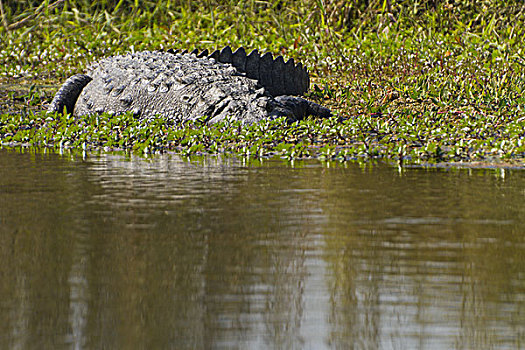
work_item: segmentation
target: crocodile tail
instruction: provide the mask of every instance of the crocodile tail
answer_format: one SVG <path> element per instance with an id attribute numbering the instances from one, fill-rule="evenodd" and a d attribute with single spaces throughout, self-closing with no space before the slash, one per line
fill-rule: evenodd
<path id="1" fill-rule="evenodd" d="M 74 107 L 79 96 L 84 87 L 93 79 L 87 75 L 83 74 L 77 74 L 67 79 L 62 86 L 58 91 L 52 101 L 47 110 L 48 113 L 56 113 L 54 112 L 62 113 L 65 107 L 67 113 L 73 113 Z"/>
<path id="2" fill-rule="evenodd" d="M 230 47 L 226 45 L 219 53 L 217 61 L 224 63 L 231 63 L 240 71 L 246 73 L 247 77 L 258 80 L 261 85 L 273 96 L 286 95 L 301 95 L 307 92 L 309 87 L 309 77 L 308 72 L 300 63 L 296 65 L 292 59 L 285 63 L 284 58 L 280 55 L 274 58 L 271 53 L 260 54 L 257 50 L 254 50 L 248 55 L 243 47 L 239 48 L 233 53 Z"/>
<path id="3" fill-rule="evenodd" d="M 240 72 L 245 73 L 247 77 L 258 81 L 272 96 L 289 95 L 302 95 L 308 91 L 309 87 L 309 75 L 307 70 L 301 63 L 295 64 L 293 57 L 286 62 L 282 56 L 273 57 L 271 53 L 260 54 L 258 50 L 254 50 L 247 55 L 245 48 L 239 47 L 234 53 L 229 45 L 220 50 L 216 50 L 210 54 L 207 49 L 201 52 L 194 50 L 190 52 L 198 57 L 204 57 L 213 58 L 218 62 L 231 64 Z M 185 54 L 187 50 L 182 51 L 170 49 L 168 52 Z"/>

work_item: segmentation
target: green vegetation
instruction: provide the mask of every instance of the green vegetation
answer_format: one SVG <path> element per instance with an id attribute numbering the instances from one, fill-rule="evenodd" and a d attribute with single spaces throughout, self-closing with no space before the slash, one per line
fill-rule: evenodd
<path id="1" fill-rule="evenodd" d="M 0 51 L 0 143 L 21 144 L 37 147 L 108 147 L 146 152 L 175 151 L 185 154 L 231 152 L 253 157 L 279 155 L 290 159 L 308 157 L 343 160 L 381 158 L 403 163 L 466 162 L 502 162 L 525 166 L 525 42 L 525 6 L 522 1 L 473 0 L 457 1 L 396 1 L 385 0 L 323 1 L 305 0 L 272 2 L 256 1 L 66 1 L 23 1 L 3 0 Z M 41 111 L 65 77 L 82 71 L 91 62 L 101 57 L 133 50 L 179 48 L 219 48 L 227 44 L 276 53 L 302 61 L 309 67 L 314 85 L 308 98 L 332 108 L 337 117 L 329 120 L 307 120 L 289 125 L 283 119 L 242 128 L 235 122 L 206 127 L 202 123 L 171 125 L 161 119 L 141 123 L 128 116 L 105 115 L 77 120 L 67 116 L 48 116 Z"/>

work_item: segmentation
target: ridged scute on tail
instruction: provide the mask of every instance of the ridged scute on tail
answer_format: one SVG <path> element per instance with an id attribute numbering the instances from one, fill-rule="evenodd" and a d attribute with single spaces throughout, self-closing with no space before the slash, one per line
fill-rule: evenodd
<path id="1" fill-rule="evenodd" d="M 197 49 L 190 52 L 198 57 L 206 57 L 215 59 L 218 62 L 231 64 L 240 72 L 245 73 L 247 77 L 257 80 L 272 96 L 287 95 L 302 95 L 308 91 L 310 82 L 307 69 L 300 63 L 296 65 L 292 57 L 285 63 L 284 58 L 280 55 L 274 58 L 272 54 L 268 52 L 261 55 L 257 49 L 248 54 L 242 46 L 233 53 L 231 47 L 227 46 L 220 50 L 216 50 L 210 54 L 207 49 L 201 52 Z M 188 50 L 175 50 L 171 49 L 166 51 L 175 54 L 179 53 L 184 54 Z"/>

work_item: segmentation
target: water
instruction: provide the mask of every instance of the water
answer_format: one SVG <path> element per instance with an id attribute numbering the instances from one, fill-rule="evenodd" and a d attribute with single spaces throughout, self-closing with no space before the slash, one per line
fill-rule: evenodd
<path id="1" fill-rule="evenodd" d="M 525 349 L 525 171 L 508 169 L 400 169 L 383 165 L 323 165 L 317 162 L 289 164 L 278 160 L 246 165 L 239 159 L 205 158 L 189 162 L 172 155 L 147 159 L 108 154 L 81 156 L 37 153 L 2 149 L 0 153 L 0 349 L 92 349 L 105 348 L 164 349 L 353 349 Z"/>

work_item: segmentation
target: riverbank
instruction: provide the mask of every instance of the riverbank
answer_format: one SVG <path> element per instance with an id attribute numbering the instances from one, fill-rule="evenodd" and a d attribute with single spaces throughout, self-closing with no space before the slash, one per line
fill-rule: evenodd
<path id="1" fill-rule="evenodd" d="M 0 46 L 0 88 L 3 101 L 0 110 L 0 142 L 4 144 L 24 144 L 36 147 L 69 147 L 121 149 L 145 153 L 172 151 L 187 155 L 224 152 L 253 157 L 281 156 L 290 159 L 314 157 L 342 161 L 384 159 L 402 164 L 468 163 L 525 165 L 525 115 L 523 111 L 525 79 L 525 45 L 522 41 L 525 16 L 521 2 L 481 1 L 474 5 L 467 1 L 432 6 L 430 1 L 413 7 L 387 2 L 358 2 L 340 8 L 331 2 L 321 3 L 305 1 L 270 3 L 249 1 L 215 4 L 199 1 L 181 4 L 153 3 L 145 10 L 125 1 L 109 1 L 62 3 L 51 9 L 38 11 L 37 2 L 27 1 L 26 7 L 19 8 L 4 1 L 4 24 Z M 89 63 L 105 56 L 132 51 L 175 48 L 219 48 L 225 45 L 267 51 L 303 62 L 310 70 L 312 85 L 308 98 L 331 108 L 337 117 L 327 120 L 306 120 L 289 125 L 283 119 L 240 128 L 235 122 L 209 126 L 199 124 L 170 125 L 161 119 L 144 124 L 128 116 L 99 116 L 77 121 L 72 118 L 45 115 L 41 111 L 59 86 L 68 76 L 83 71 Z M 38 14 L 18 28 L 9 30 L 10 26 L 32 14 Z"/>

